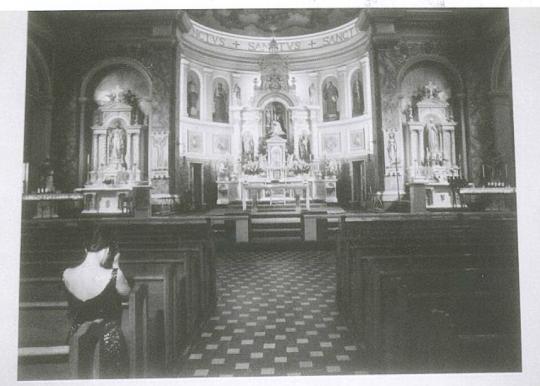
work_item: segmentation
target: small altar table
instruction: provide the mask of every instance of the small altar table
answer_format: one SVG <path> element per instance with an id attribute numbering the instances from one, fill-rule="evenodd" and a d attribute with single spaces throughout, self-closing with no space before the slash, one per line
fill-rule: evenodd
<path id="1" fill-rule="evenodd" d="M 32 194 L 27 194 L 23 195 L 23 201 L 29 202 L 30 201 L 37 202 L 36 212 L 33 218 L 58 218 L 57 207 L 58 202 L 65 201 L 83 201 L 83 195 L 78 193 L 34 193 Z"/>
<path id="2" fill-rule="evenodd" d="M 308 189 L 309 185 L 307 181 L 293 181 L 289 182 L 285 181 L 281 181 L 277 182 L 242 182 L 242 207 L 245 212 L 247 209 L 247 201 L 248 197 L 253 196 L 253 211 L 257 211 L 257 202 L 259 191 L 270 190 L 270 191 L 277 190 L 293 190 L 296 197 L 296 209 L 301 210 L 299 196 L 305 193 L 306 203 L 306 208 L 310 210 L 310 201 Z"/>
<path id="3" fill-rule="evenodd" d="M 466 187 L 459 190 L 460 195 L 471 209 L 484 210 L 515 210 L 515 197 L 516 189 L 513 187 Z"/>

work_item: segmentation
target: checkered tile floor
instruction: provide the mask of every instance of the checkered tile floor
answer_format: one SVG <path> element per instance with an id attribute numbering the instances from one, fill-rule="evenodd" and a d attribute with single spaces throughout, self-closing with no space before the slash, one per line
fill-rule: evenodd
<path id="1" fill-rule="evenodd" d="M 335 303 L 335 259 L 331 251 L 250 252 L 227 252 L 217 258 L 218 302 L 216 312 L 200 336 L 200 342 L 192 349 L 180 374 L 181 377 L 200 376 L 246 376 L 352 374 L 365 373 L 359 348 L 355 346 L 351 335 L 338 314 Z"/>

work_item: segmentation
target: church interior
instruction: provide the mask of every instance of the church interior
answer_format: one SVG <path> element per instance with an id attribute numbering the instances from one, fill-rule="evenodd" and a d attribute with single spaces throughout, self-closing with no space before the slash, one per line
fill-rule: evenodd
<path id="1" fill-rule="evenodd" d="M 129 377 L 142 378 L 477 372 L 521 372 L 521 343 L 517 245 L 516 186 L 508 9 L 320 9 L 302 9 L 236 9 L 28 12 L 28 29 L 19 304 L 19 380 L 100 378 L 99 321 L 81 327 L 69 342 L 65 340 L 70 327 L 61 273 L 84 258 L 84 237 L 95 223 L 115 234 L 121 255 L 120 267 L 135 283 L 122 305 L 122 330 L 128 345 Z"/>

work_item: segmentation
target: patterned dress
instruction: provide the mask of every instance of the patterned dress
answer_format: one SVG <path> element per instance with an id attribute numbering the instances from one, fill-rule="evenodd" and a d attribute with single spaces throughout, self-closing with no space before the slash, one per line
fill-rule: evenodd
<path id="1" fill-rule="evenodd" d="M 69 333 L 68 340 L 72 337 L 81 325 L 86 322 L 98 319 L 103 319 L 105 323 L 104 330 L 104 334 L 101 340 L 100 354 L 101 360 L 101 367 L 100 372 L 101 378 L 127 378 L 129 375 L 129 367 L 127 349 L 125 340 L 121 330 L 122 300 L 116 289 L 116 285 L 117 269 L 113 269 L 111 280 L 100 294 L 90 299 L 83 301 L 74 296 L 71 292 L 67 291 L 69 315 L 72 320 L 72 325 Z"/>

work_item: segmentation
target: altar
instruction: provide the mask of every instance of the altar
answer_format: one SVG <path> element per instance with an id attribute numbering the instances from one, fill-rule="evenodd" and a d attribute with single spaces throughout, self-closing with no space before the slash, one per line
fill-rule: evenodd
<path id="1" fill-rule="evenodd" d="M 83 196 L 83 214 L 132 214 L 136 212 L 140 214 L 149 215 L 150 201 L 150 185 L 145 181 L 144 168 L 145 163 L 147 120 L 140 107 L 136 102 L 136 96 L 128 90 L 117 89 L 99 106 L 95 113 L 93 124 L 91 128 L 92 140 L 91 154 L 88 159 L 88 170 L 87 179 L 84 187 L 79 188 L 74 191 Z"/>
<path id="2" fill-rule="evenodd" d="M 242 208 L 245 212 L 247 209 L 247 202 L 248 198 L 251 198 L 252 204 L 252 211 L 257 212 L 257 205 L 260 195 L 269 192 L 270 202 L 271 206 L 276 191 L 281 191 L 282 193 L 283 204 L 285 205 L 286 202 L 287 192 L 292 193 L 291 196 L 294 196 L 296 208 L 298 212 L 301 210 L 301 205 L 300 198 L 305 196 L 306 209 L 310 211 L 310 196 L 309 185 L 307 181 L 280 181 L 271 182 L 246 181 L 242 183 Z"/>

